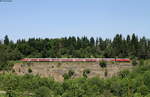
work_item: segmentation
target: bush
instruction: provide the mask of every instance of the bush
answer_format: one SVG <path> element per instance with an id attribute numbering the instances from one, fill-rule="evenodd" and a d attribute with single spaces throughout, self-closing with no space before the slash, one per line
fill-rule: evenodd
<path id="1" fill-rule="evenodd" d="M 144 60 L 140 60 L 139 65 L 142 66 L 144 65 Z"/>
<path id="2" fill-rule="evenodd" d="M 6 95 L 9 97 L 16 97 L 15 91 L 13 90 L 7 90 Z"/>
<path id="3" fill-rule="evenodd" d="M 149 94 L 144 97 L 150 97 L 150 92 Z"/>
<path id="4" fill-rule="evenodd" d="M 86 69 L 83 71 L 83 75 L 86 79 L 88 76 L 86 75 L 90 73 L 90 70 L 88 69 Z"/>
<path id="5" fill-rule="evenodd" d="M 74 74 L 74 71 L 73 70 L 69 70 L 68 73 L 64 73 L 63 78 L 64 76 L 64 80 L 70 79 Z"/>
<path id="6" fill-rule="evenodd" d="M 133 59 L 132 61 L 132 65 L 135 66 L 138 64 L 136 59 Z"/>
<path id="7" fill-rule="evenodd" d="M 150 90 L 150 71 L 148 71 L 144 73 L 144 79 L 143 77 L 144 81 L 144 84 L 148 87 L 149 87 Z M 149 67 L 149 69 L 150 69 L 150 68 Z"/>
<path id="8" fill-rule="evenodd" d="M 66 80 L 70 78 L 68 74 L 66 73 L 63 74 L 64 80 Z"/>
<path id="9" fill-rule="evenodd" d="M 53 97 L 53 94 L 50 89 L 44 86 L 41 87 L 35 91 L 35 97 Z"/>
<path id="10" fill-rule="evenodd" d="M 129 70 L 124 70 L 120 72 L 119 75 L 122 79 L 123 78 L 128 77 L 126 76 L 130 73 Z"/>
<path id="11" fill-rule="evenodd" d="M 12 73 L 15 73 L 15 69 L 12 69 Z"/>
<path id="12" fill-rule="evenodd" d="M 32 69 L 30 68 L 28 68 L 28 73 L 32 73 Z"/>
<path id="13" fill-rule="evenodd" d="M 69 70 L 68 73 L 69 77 L 71 78 L 74 74 L 75 72 L 73 70 Z"/>
<path id="14" fill-rule="evenodd" d="M 141 86 L 137 88 L 137 92 L 141 93 L 143 95 L 147 95 L 149 93 L 149 89 L 144 85 L 141 85 Z"/>
<path id="15" fill-rule="evenodd" d="M 107 66 L 107 65 L 106 61 L 103 60 L 99 62 L 99 66 L 103 68 L 106 68 Z"/>

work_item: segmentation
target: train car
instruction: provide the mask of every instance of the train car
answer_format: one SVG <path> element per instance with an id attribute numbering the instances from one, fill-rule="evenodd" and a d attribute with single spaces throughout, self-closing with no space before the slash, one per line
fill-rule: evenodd
<path id="1" fill-rule="evenodd" d="M 116 58 L 111 60 L 114 62 L 130 62 L 130 59 L 124 58 L 126 59 L 120 58 Z"/>
<path id="2" fill-rule="evenodd" d="M 25 59 L 21 59 L 20 61 L 27 62 L 97 62 L 102 60 L 106 61 L 119 62 L 130 62 L 130 59 L 126 58 L 23 58 Z"/>

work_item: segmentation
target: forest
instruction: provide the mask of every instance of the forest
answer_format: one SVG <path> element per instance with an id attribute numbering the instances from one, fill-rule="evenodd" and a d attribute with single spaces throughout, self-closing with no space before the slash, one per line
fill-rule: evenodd
<path id="1" fill-rule="evenodd" d="M 91 37 L 89 38 L 85 36 L 83 37 L 68 37 L 51 39 L 49 38 L 42 39 L 38 38 L 29 38 L 28 40 L 22 39 L 17 40 L 17 42 L 13 42 L 12 39 L 11 41 L 7 35 L 4 37 L 3 41 L 0 42 L 0 46 L 4 48 L 2 49 L 5 49 L 7 56 L 9 60 L 17 60 L 23 58 L 49 58 L 47 57 L 54 58 L 100 58 L 104 57 L 105 58 L 112 58 L 116 57 L 123 58 L 139 58 L 146 59 L 150 58 L 150 39 L 148 39 L 145 37 L 140 37 L 140 38 L 134 34 L 130 35 L 127 35 L 127 37 L 123 37 L 121 34 L 117 34 L 114 38 L 115 39 L 107 39 L 109 38 L 104 39 L 100 38 L 102 37 L 96 38 Z"/>

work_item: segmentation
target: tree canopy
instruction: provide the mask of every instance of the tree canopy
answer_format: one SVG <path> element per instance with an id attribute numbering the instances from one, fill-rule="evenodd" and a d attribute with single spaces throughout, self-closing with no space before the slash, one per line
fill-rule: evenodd
<path id="1" fill-rule="evenodd" d="M 127 35 L 127 37 L 123 37 L 121 34 L 117 34 L 114 38 L 115 39 L 103 39 L 100 37 L 96 38 L 90 37 L 92 38 L 85 37 L 87 36 L 81 37 L 73 37 L 75 36 L 69 37 L 59 38 L 51 39 L 47 38 L 43 39 L 37 38 L 31 38 L 27 40 L 21 39 L 17 40 L 17 42 L 10 41 L 10 40 L 6 34 L 4 41 L 4 44 L 0 44 L 1 45 L 6 47 L 6 50 L 8 54 L 8 58 L 11 60 L 17 60 L 21 58 L 27 58 L 25 57 L 32 58 L 45 58 L 49 57 L 54 58 L 87 58 L 87 57 L 91 58 L 96 57 L 94 58 L 103 57 L 109 58 L 114 57 L 118 57 L 123 58 L 127 57 L 132 58 L 134 57 L 146 59 L 146 58 L 150 58 L 150 39 L 145 38 L 147 37 L 137 38 L 139 37 L 134 34 L 132 35 Z M 3 43 L 2 40 L 1 43 Z"/>

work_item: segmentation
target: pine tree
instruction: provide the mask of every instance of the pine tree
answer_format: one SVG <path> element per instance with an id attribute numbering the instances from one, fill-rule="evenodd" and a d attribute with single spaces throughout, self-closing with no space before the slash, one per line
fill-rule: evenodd
<path id="1" fill-rule="evenodd" d="M 7 35 L 6 35 L 4 39 L 4 44 L 7 45 L 9 44 L 9 39 Z"/>

